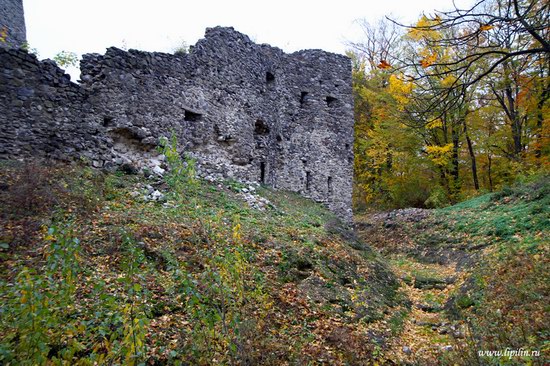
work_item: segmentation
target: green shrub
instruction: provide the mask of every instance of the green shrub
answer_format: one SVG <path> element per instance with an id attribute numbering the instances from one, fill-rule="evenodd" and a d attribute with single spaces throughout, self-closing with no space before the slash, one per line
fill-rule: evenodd
<path id="1" fill-rule="evenodd" d="M 246 340 L 252 335 L 255 322 L 251 305 L 260 310 L 269 308 L 268 297 L 263 293 L 263 289 L 256 281 L 257 277 L 247 258 L 248 256 L 241 242 L 241 228 L 239 222 L 233 226 L 232 240 L 226 243 L 217 243 L 212 245 L 209 251 L 209 260 L 205 265 L 204 271 L 196 276 L 186 273 L 182 284 L 187 298 L 186 309 L 191 318 L 193 326 L 187 336 L 187 344 L 196 362 L 200 364 L 211 364 L 212 362 L 233 364 L 248 358 Z"/>
<path id="2" fill-rule="evenodd" d="M 13 286 L 6 282 L 1 285 L 5 300 L 0 323 L 0 332 L 4 335 L 0 343 L 0 362 L 5 363 L 13 362 L 24 365 L 45 364 L 53 348 L 61 348 L 51 357 L 70 360 L 75 353 L 82 349 L 82 345 L 75 339 L 67 336 L 75 332 L 77 321 L 70 323 L 65 322 L 65 317 L 75 311 L 75 292 L 80 270 L 79 258 L 81 249 L 79 240 L 71 235 L 70 230 L 66 227 L 54 225 L 49 229 L 45 238 L 50 243 L 45 252 L 46 262 L 41 273 L 25 267 L 19 268 Z"/>
<path id="3" fill-rule="evenodd" d="M 450 203 L 449 199 L 446 192 L 444 188 L 440 186 L 437 186 L 431 190 L 429 197 L 424 203 L 427 208 L 441 208 L 449 205 Z"/>
<path id="4" fill-rule="evenodd" d="M 165 155 L 167 163 L 169 167 L 169 172 L 164 177 L 166 182 L 180 197 L 184 198 L 188 196 L 192 196 L 198 188 L 199 183 L 196 177 L 196 171 L 195 167 L 196 163 L 193 159 L 187 157 L 183 160 L 177 149 L 177 137 L 173 132 L 169 141 L 166 137 L 160 138 L 160 151 Z"/>
<path id="5" fill-rule="evenodd" d="M 389 203 L 391 207 L 399 208 L 410 207 L 423 207 L 425 202 L 429 196 L 429 188 L 425 181 L 420 177 L 411 177 L 409 178 L 404 178 L 389 188 Z"/>

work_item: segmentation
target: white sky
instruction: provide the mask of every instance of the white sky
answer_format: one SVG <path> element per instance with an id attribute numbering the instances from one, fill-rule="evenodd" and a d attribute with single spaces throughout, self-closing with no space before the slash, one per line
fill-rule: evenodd
<path id="1" fill-rule="evenodd" d="M 423 11 L 429 13 L 435 9 L 442 10 L 451 8 L 452 0 L 282 0 L 275 1 L 247 0 L 44 0 L 23 0 L 24 5 L 28 40 L 30 47 L 37 49 L 40 58 L 51 58 L 62 50 L 71 51 L 80 54 L 92 52 L 104 53 L 106 47 L 136 48 L 141 50 L 171 52 L 182 40 L 191 45 L 204 36 L 205 28 L 218 25 L 233 26 L 236 30 L 246 34 L 258 43 L 268 43 L 289 52 L 304 49 L 318 48 L 333 52 L 345 53 L 345 40 L 360 40 L 360 30 L 354 20 L 364 18 L 373 22 L 388 14 L 404 22 L 413 22 Z M 463 0 L 458 3 L 470 2 Z"/>

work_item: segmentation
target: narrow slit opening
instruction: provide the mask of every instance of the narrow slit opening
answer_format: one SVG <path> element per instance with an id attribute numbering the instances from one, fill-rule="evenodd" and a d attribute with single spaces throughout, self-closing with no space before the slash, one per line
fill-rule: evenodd
<path id="1" fill-rule="evenodd" d="M 302 106 L 306 103 L 307 99 L 308 92 L 301 92 L 300 99 L 300 105 Z"/>
<path id="2" fill-rule="evenodd" d="M 265 162 L 260 162 L 260 183 L 265 184 Z"/>

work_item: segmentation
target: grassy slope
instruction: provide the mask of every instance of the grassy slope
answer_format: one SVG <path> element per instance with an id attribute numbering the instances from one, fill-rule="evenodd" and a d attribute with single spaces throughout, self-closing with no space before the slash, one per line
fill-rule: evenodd
<path id="1" fill-rule="evenodd" d="M 483 196 L 446 209 L 358 219 L 363 237 L 382 251 L 396 274 L 402 279 L 402 291 L 381 258 L 319 205 L 291 193 L 257 189 L 274 204 L 263 212 L 249 207 L 237 193 L 243 186 L 236 183 L 213 185 L 202 182 L 168 186 L 165 182 L 118 174 L 104 174 L 83 167 L 46 167 L 4 163 L 0 172 L 1 231 L 0 238 L 2 307 L 0 357 L 3 364 L 38 363 L 46 360 L 65 359 L 68 364 L 114 363 L 201 364 L 370 364 L 375 359 L 389 363 L 482 365 L 530 363 L 529 359 L 478 358 L 475 351 L 514 348 L 536 349 L 548 356 L 548 251 L 550 197 L 548 179 Z M 168 203 L 146 202 L 141 197 L 148 183 L 166 193 Z M 452 345 L 452 351 L 440 351 L 446 345 Z M 530 360 L 541 365 L 542 357 Z M 413 349 L 405 353 L 403 345 Z"/>
<path id="2" fill-rule="evenodd" d="M 550 270 L 550 177 L 545 177 L 529 184 L 506 189 L 497 193 L 485 195 L 441 211 L 442 217 L 446 219 L 451 229 L 466 238 L 465 243 L 483 248 L 477 265 L 471 270 L 465 282 L 452 296 L 446 307 L 451 318 L 468 319 L 467 328 L 471 337 L 468 341 L 468 349 L 460 350 L 456 356 L 472 364 L 542 364 L 550 358 L 548 317 L 550 300 L 549 274 Z M 538 350 L 543 354 L 539 357 L 518 357 L 511 359 L 506 357 L 480 358 L 475 354 L 477 350 L 503 350 L 507 348 L 513 349 Z"/>
<path id="3" fill-rule="evenodd" d="M 295 194 L 258 189 L 259 194 L 269 199 L 274 205 L 263 211 L 250 208 L 236 193 L 242 186 L 235 183 L 215 185 L 190 181 L 172 185 L 138 176 L 100 173 L 87 168 L 62 166 L 50 167 L 4 163 L 1 170 L 1 294 L 3 306 L 0 333 L 5 335 L 0 343 L 0 364 L 37 363 L 65 359 L 67 364 L 117 363 L 136 364 L 146 361 L 153 364 L 321 364 L 366 363 L 375 356 L 390 306 L 398 304 L 397 282 L 380 257 L 358 239 L 322 207 Z M 166 194 L 167 204 L 143 201 L 144 184 L 152 184 Z"/>
<path id="4" fill-rule="evenodd" d="M 529 364 L 542 365 L 549 356 L 549 338 L 548 317 L 550 298 L 549 274 L 550 190 L 550 179 L 546 177 L 528 184 L 481 196 L 445 209 L 397 211 L 391 214 L 357 218 L 362 228 L 361 236 L 382 251 L 395 272 L 403 279 L 402 284 L 413 304 L 412 310 L 404 321 L 401 333 L 388 357 L 415 364 L 447 364 L 470 365 Z M 521 349 L 538 350 L 543 354 L 539 357 L 478 357 L 477 350 L 493 350 Z M 402 350 L 403 345 L 412 348 L 412 354 L 405 354 Z"/>

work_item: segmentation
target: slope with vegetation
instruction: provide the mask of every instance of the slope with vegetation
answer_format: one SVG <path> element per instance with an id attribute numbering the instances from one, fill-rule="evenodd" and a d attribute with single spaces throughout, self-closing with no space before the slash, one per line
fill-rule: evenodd
<path id="1" fill-rule="evenodd" d="M 529 183 L 478 197 L 447 208 L 435 210 L 407 209 L 357 217 L 361 235 L 382 252 L 401 281 L 402 286 L 412 303 L 409 313 L 404 314 L 399 335 L 391 341 L 386 357 L 402 364 L 483 365 L 542 365 L 550 358 L 548 316 L 550 297 L 550 287 L 548 282 L 550 241 L 550 178 L 546 176 Z M 541 354 L 517 356 L 504 355 L 505 350 L 535 352 Z M 501 357 L 480 355 L 478 351 L 501 351 Z"/>
<path id="2" fill-rule="evenodd" d="M 550 130 L 550 46 L 549 40 L 550 3 L 533 0 L 479 0 L 464 9 L 453 3 L 454 9 L 422 15 L 414 25 L 406 26 L 387 18 L 375 24 L 363 23 L 364 37 L 360 42 L 350 43 L 355 104 L 355 171 L 354 206 L 357 212 L 366 212 L 357 218 L 360 236 L 379 249 L 401 281 L 402 289 L 413 305 L 403 310 L 398 334 L 385 349 L 384 356 L 400 364 L 442 364 L 475 365 L 526 364 L 543 365 L 548 359 L 548 285 Z M 478 351 L 504 351 L 508 350 L 541 352 L 540 356 L 531 355 L 490 357 Z M 380 209 L 401 209 L 396 211 L 377 213 Z"/>
<path id="3" fill-rule="evenodd" d="M 26 364 L 274 364 L 363 364 L 377 356 L 377 342 L 387 335 L 383 325 L 392 307 L 401 303 L 395 278 L 380 257 L 320 205 L 287 192 L 275 192 L 234 182 L 209 183 L 195 178 L 192 161 L 183 161 L 171 144 L 164 150 L 170 170 L 163 178 L 102 172 L 76 165 L 3 162 L 1 172 L 1 278 L 0 363 L 5 365 Z M 251 208 L 242 197 L 249 189 L 270 201 L 262 210 Z"/>

